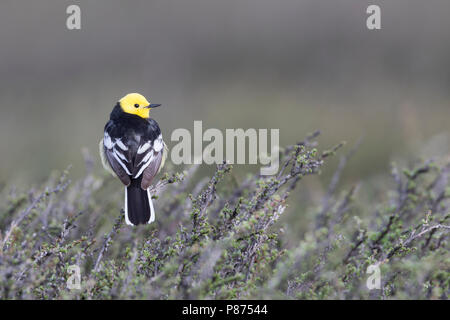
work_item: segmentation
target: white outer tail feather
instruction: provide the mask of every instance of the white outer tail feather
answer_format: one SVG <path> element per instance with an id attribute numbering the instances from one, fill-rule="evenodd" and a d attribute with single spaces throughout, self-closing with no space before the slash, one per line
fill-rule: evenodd
<path id="1" fill-rule="evenodd" d="M 125 186 L 125 200 L 124 204 L 125 218 L 126 224 L 129 225 L 133 226 L 133 224 L 129 221 L 128 214 L 128 209 L 127 192 L 127 186 Z"/>
<path id="2" fill-rule="evenodd" d="M 149 204 L 151 212 L 150 218 L 147 224 L 154 222 L 155 218 L 155 213 L 151 196 L 149 189 L 148 187 L 147 191 L 147 195 L 149 200 Z M 124 206 L 125 216 L 125 220 L 127 225 L 133 226 L 135 225 L 131 223 L 128 217 L 128 209 L 127 192 L 127 188 L 125 185 L 125 199 Z"/>
<path id="3" fill-rule="evenodd" d="M 147 192 L 151 213 L 150 219 L 148 223 L 148 224 L 152 223 L 155 219 L 155 213 L 153 205 L 152 198 L 148 187 Z"/>

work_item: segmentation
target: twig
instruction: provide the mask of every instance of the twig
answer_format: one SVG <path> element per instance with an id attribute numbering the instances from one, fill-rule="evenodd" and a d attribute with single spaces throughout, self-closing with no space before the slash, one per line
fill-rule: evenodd
<path id="1" fill-rule="evenodd" d="M 428 227 L 422 226 L 422 230 L 417 234 L 416 235 L 416 230 L 413 230 L 405 241 L 401 241 L 397 244 L 387 253 L 380 259 L 375 263 L 375 265 L 379 265 L 385 262 L 386 262 L 393 256 L 402 249 L 407 247 L 415 240 L 419 238 L 420 238 L 427 233 L 437 229 L 441 229 L 450 230 L 450 226 L 439 224 L 438 224 Z"/>
<path id="2" fill-rule="evenodd" d="M 102 260 L 104 254 L 107 250 L 110 245 L 111 245 L 112 239 L 117 233 L 123 224 L 123 211 L 121 211 L 121 212 L 117 219 L 116 219 L 112 229 L 106 238 L 100 251 L 95 264 L 94 268 L 94 272 L 98 272 L 100 270 L 100 266 L 101 258 Z"/>
<path id="3" fill-rule="evenodd" d="M 2 255 L 7 246 L 9 238 L 11 237 L 13 231 L 36 207 L 41 201 L 53 193 L 57 193 L 64 190 L 70 182 L 65 182 L 67 183 L 62 183 L 58 184 L 55 188 L 49 191 L 48 188 L 43 192 L 39 196 L 33 200 L 32 204 L 26 209 L 25 209 L 17 219 L 12 221 L 8 230 L 6 233 L 2 243 L 0 247 L 0 255 Z"/>
<path id="4" fill-rule="evenodd" d="M 338 166 L 331 180 L 326 194 L 323 198 L 322 203 L 322 209 L 317 216 L 316 221 L 316 227 L 320 227 L 323 225 L 323 221 L 326 214 L 330 208 L 330 202 L 331 198 L 335 192 L 339 182 L 342 173 L 344 169 L 348 162 L 351 158 L 356 152 L 363 140 L 361 137 L 352 148 L 346 155 L 341 156 Z"/>

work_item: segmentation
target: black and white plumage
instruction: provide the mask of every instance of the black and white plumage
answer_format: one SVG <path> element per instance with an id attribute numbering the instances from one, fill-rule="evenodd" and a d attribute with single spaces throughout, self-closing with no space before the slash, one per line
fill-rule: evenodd
<path id="1" fill-rule="evenodd" d="M 138 115 L 124 112 L 119 102 L 113 110 L 111 114 L 110 119 L 105 126 L 103 139 L 100 142 L 100 153 L 104 167 L 114 175 L 118 177 L 125 186 L 125 203 L 124 207 L 126 224 L 131 225 L 150 223 L 155 220 L 155 213 L 149 188 L 154 177 L 163 166 L 167 153 L 167 148 L 163 140 L 160 128 L 158 124 L 154 119 L 148 118 L 143 118 Z"/>

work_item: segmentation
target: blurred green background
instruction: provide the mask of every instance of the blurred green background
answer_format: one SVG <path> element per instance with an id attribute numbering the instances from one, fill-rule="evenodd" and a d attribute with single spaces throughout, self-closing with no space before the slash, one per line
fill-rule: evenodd
<path id="1" fill-rule="evenodd" d="M 81 148 L 86 147 L 94 154 L 114 103 L 127 92 L 139 92 L 163 106 L 153 112 L 169 145 L 171 130 L 182 127 L 192 130 L 194 120 L 203 120 L 203 128 L 280 128 L 281 144 L 292 144 L 317 128 L 323 132 L 320 140 L 322 148 L 346 139 L 351 144 L 364 136 L 364 140 L 344 179 L 363 179 L 385 171 L 393 158 L 406 154 L 413 154 L 429 141 L 439 140 L 439 152 L 446 154 L 450 144 L 447 137 L 450 115 L 450 1 L 432 0 L 360 1 L 350 0 L 233 0 L 223 1 L 201 0 L 179 1 L 169 0 L 135 1 L 104 0 L 78 1 L 43 0 L 35 1 L 2 0 L 0 4 L 0 148 L 1 152 L 0 181 L 36 182 L 48 176 L 50 171 L 73 165 L 73 175 L 82 174 L 84 169 Z M 369 32 L 366 26 L 368 4 L 379 4 L 382 11 L 382 30 Z M 81 8 L 81 30 L 69 31 L 66 27 L 66 7 L 77 3 Z"/>

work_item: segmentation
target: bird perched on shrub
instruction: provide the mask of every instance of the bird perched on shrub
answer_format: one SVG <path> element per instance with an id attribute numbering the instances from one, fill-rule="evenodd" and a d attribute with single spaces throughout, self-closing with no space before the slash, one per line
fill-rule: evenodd
<path id="1" fill-rule="evenodd" d="M 150 110 L 160 106 L 160 104 L 150 104 L 143 95 L 136 93 L 129 93 L 117 102 L 110 115 L 110 120 L 105 124 L 104 135 L 99 145 L 102 163 L 106 170 L 118 177 L 125 186 L 125 202 L 124 207 L 126 224 L 131 225 L 145 224 L 153 222 L 156 218 L 149 188 L 154 177 L 164 165 L 168 150 L 163 140 L 160 128 L 157 122 L 150 117 Z"/>

